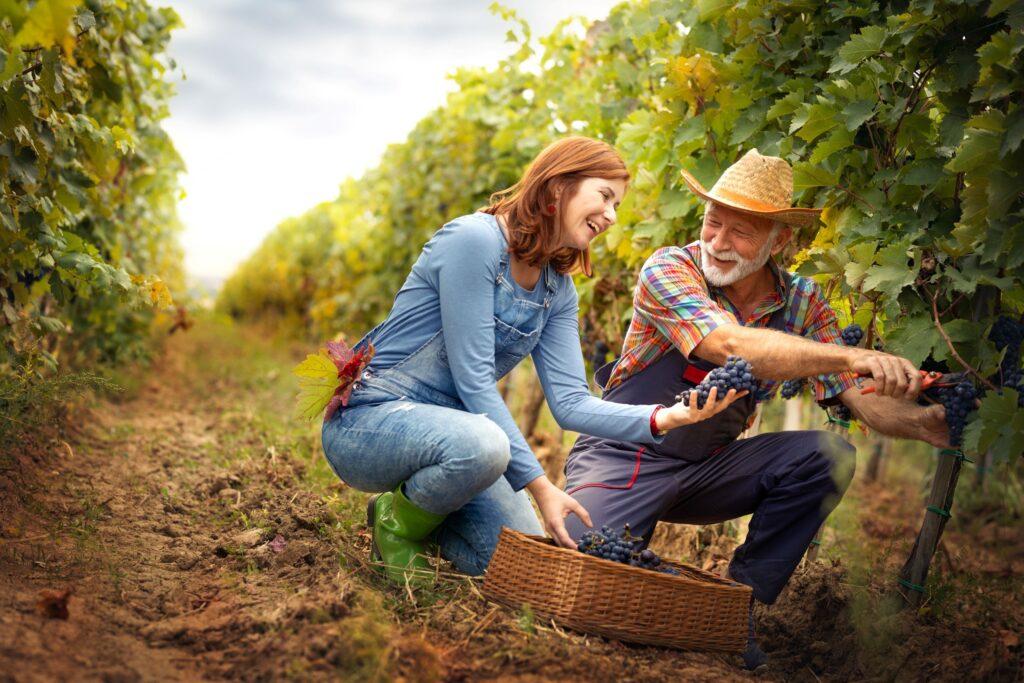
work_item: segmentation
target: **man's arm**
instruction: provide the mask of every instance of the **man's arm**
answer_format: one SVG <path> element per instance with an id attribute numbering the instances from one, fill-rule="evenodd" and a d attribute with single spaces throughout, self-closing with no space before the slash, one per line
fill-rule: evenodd
<path id="1" fill-rule="evenodd" d="M 913 400 L 920 393 L 921 379 L 918 370 L 909 360 L 873 350 L 823 343 L 769 329 L 743 326 L 738 324 L 722 324 L 707 334 L 693 350 L 694 355 L 720 365 L 731 355 L 739 355 L 751 363 L 758 378 L 776 380 L 783 380 L 850 371 L 874 378 L 877 393 L 882 396 Z"/>
<path id="2" fill-rule="evenodd" d="M 856 418 L 878 432 L 895 437 L 921 440 L 939 448 L 949 448 L 949 432 L 945 417 L 945 411 L 942 405 L 932 405 L 925 407 L 909 402 L 875 394 L 863 395 L 856 386 L 840 393 L 839 398 L 852 412 Z"/>

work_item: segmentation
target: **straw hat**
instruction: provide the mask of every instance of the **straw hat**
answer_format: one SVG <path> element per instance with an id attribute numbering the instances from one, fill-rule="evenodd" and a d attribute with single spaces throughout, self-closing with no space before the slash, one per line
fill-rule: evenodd
<path id="1" fill-rule="evenodd" d="M 748 151 L 739 161 L 728 167 L 710 190 L 706 190 L 691 174 L 683 169 L 682 176 L 690 189 L 704 199 L 750 214 L 767 217 L 794 226 L 814 226 L 822 209 L 792 207 L 793 187 L 793 178 L 791 166 L 783 158 L 760 155 L 755 147 Z"/>

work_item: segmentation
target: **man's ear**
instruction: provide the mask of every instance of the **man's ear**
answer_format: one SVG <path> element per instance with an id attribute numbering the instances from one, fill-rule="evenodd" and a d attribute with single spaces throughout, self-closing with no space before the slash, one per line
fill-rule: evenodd
<path id="1" fill-rule="evenodd" d="M 771 250 L 773 256 L 781 252 L 788 243 L 792 237 L 793 231 L 791 226 L 783 224 L 781 228 L 775 237 L 775 240 Z"/>

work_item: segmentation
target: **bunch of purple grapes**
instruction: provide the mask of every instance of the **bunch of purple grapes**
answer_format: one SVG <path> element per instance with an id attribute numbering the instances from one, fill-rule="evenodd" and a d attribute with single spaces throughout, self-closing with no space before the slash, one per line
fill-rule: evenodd
<path id="1" fill-rule="evenodd" d="M 670 567 L 663 567 L 661 558 L 651 550 L 643 547 L 643 538 L 631 535 L 628 523 L 620 534 L 607 525 L 596 531 L 585 531 L 578 543 L 578 550 L 592 556 L 659 572 L 678 575 L 678 571 Z"/>
<path id="2" fill-rule="evenodd" d="M 999 377 L 994 378 L 1001 386 L 1016 389 L 1018 393 L 1018 405 L 1024 408 L 1024 373 L 1021 369 L 1021 347 L 1024 340 L 1024 324 L 1007 316 L 1000 316 L 993 326 L 989 337 L 999 351 L 1005 351 L 1000 367 Z"/>
<path id="3" fill-rule="evenodd" d="M 864 336 L 864 332 L 860 325 L 856 323 L 852 323 L 841 331 L 841 339 L 844 345 L 851 346 L 858 346 Z M 787 380 L 782 384 L 780 392 L 783 399 L 790 399 L 800 394 L 804 391 L 806 384 L 806 378 L 795 379 Z M 843 406 L 843 410 L 833 411 L 841 414 L 836 416 L 840 419 L 850 420 L 850 411 Z"/>
<path id="4" fill-rule="evenodd" d="M 856 323 L 852 323 L 843 329 L 841 333 L 841 337 L 844 345 L 851 346 L 858 346 L 863 338 L 864 332 L 860 325 Z"/>
<path id="5" fill-rule="evenodd" d="M 712 389 L 717 388 L 716 400 L 720 400 L 725 397 L 730 389 L 734 389 L 738 392 L 746 390 L 754 393 L 757 387 L 757 382 L 754 378 L 751 363 L 737 356 L 729 356 L 725 365 L 714 369 L 696 386 L 698 408 L 703 408 L 706 403 Z M 676 396 L 676 400 L 682 400 L 685 406 L 690 406 L 690 391 L 685 391 Z"/>
<path id="6" fill-rule="evenodd" d="M 781 385 L 781 394 L 782 398 L 788 400 L 802 393 L 805 387 L 806 379 L 802 378 L 787 380 Z"/>
<path id="7" fill-rule="evenodd" d="M 943 387 L 938 392 L 939 398 L 945 409 L 945 416 L 949 431 L 951 444 L 957 447 L 961 445 L 963 431 L 966 425 L 968 414 L 974 411 L 977 391 L 973 383 L 966 379 L 954 385 Z"/>

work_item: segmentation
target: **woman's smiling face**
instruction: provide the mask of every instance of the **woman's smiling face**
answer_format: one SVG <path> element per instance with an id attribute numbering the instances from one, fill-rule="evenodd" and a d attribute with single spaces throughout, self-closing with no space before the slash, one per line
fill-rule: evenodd
<path id="1" fill-rule="evenodd" d="M 575 194 L 561 210 L 562 222 L 562 246 L 583 250 L 587 248 L 594 237 L 608 229 L 616 220 L 616 211 L 626 191 L 626 181 L 622 179 L 584 178 L 580 183 Z"/>

